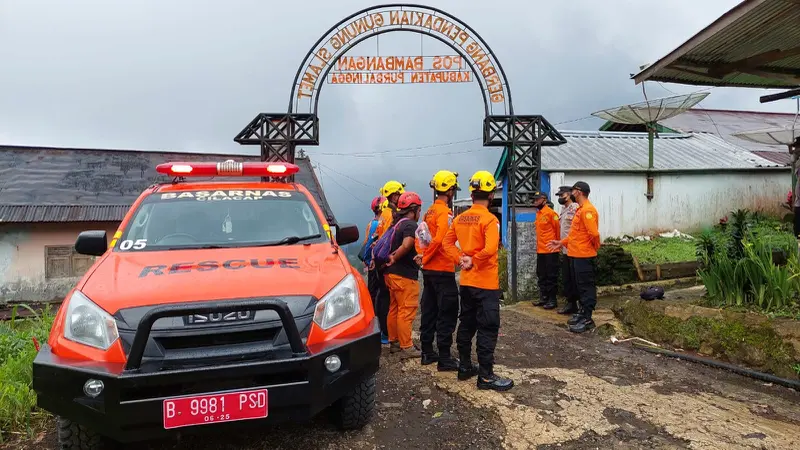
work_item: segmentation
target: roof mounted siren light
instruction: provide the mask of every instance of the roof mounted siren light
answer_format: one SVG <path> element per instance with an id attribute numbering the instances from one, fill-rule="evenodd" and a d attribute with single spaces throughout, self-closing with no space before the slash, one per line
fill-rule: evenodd
<path id="1" fill-rule="evenodd" d="M 178 178 L 193 177 L 212 177 L 216 176 L 233 177 L 241 176 L 246 177 L 279 178 L 289 177 L 299 172 L 299 168 L 296 164 L 265 162 L 238 162 L 231 160 L 221 162 L 171 162 L 160 164 L 156 167 L 156 172 Z"/>

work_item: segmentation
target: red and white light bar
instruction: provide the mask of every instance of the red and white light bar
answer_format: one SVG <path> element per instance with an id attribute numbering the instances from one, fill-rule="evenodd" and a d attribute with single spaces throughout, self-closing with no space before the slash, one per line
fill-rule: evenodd
<path id="1" fill-rule="evenodd" d="M 236 162 L 232 160 L 221 162 L 196 162 L 192 163 L 186 162 L 171 162 L 160 164 L 156 167 L 156 172 L 167 175 L 178 177 L 201 176 L 245 176 L 268 177 L 283 177 L 292 175 L 299 172 L 299 166 L 288 163 L 256 162 Z"/>

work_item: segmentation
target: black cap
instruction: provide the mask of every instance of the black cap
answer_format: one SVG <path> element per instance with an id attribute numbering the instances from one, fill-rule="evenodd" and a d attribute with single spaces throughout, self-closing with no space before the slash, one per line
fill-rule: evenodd
<path id="1" fill-rule="evenodd" d="M 576 189 L 583 192 L 583 193 L 588 195 L 590 192 L 590 188 L 587 182 L 579 181 L 573 185 L 572 189 Z"/>
<path id="2" fill-rule="evenodd" d="M 541 198 L 546 200 L 547 199 L 547 195 L 545 193 L 536 191 L 538 192 L 534 192 L 531 198 L 533 199 L 537 199 Z"/>
<path id="3" fill-rule="evenodd" d="M 573 190 L 572 186 L 560 186 L 556 195 L 560 195 L 559 196 L 565 193 L 569 193 Z"/>

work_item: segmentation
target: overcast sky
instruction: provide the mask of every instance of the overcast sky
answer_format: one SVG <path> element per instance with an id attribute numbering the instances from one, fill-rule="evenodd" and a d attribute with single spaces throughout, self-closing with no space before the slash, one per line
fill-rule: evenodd
<path id="1" fill-rule="evenodd" d="M 5 144 L 214 152 L 243 152 L 231 139 L 259 112 L 285 112 L 295 71 L 313 43 L 340 19 L 375 2 L 359 0 L 284 2 L 257 0 L 139 0 L 126 2 L 102 0 L 0 0 L 0 142 Z M 448 11 L 477 30 L 492 47 L 508 75 L 517 114 L 542 114 L 562 130 L 596 130 L 602 122 L 585 118 L 597 110 L 643 100 L 641 87 L 628 78 L 644 63 L 651 64 L 739 2 L 735 0 L 580 0 L 546 1 L 496 0 L 491 1 L 429 0 L 423 3 Z M 339 220 L 365 222 L 369 216 L 367 203 L 386 179 L 398 179 L 429 198 L 427 182 L 437 169 L 460 171 L 463 182 L 477 169 L 494 170 L 500 150 L 480 147 L 483 106 L 479 89 L 474 83 L 441 85 L 326 85 L 320 100 L 321 144 L 306 149 L 319 170 L 325 190 Z M 759 104 L 760 89 L 715 89 L 700 107 L 794 112 L 794 102 Z M 380 55 L 419 55 L 421 37 L 413 33 L 391 33 L 380 37 Z M 695 91 L 696 87 L 647 83 L 649 98 Z M 424 54 L 453 54 L 452 50 L 428 37 L 422 44 Z M 378 47 L 373 38 L 352 49 L 350 55 L 375 55 Z M 416 147 L 475 139 L 465 143 L 411 150 Z M 378 152 L 368 157 L 351 155 Z"/>

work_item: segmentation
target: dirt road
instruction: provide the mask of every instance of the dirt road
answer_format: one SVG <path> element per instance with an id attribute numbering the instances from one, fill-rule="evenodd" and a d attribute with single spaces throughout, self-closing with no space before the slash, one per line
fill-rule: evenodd
<path id="1" fill-rule="evenodd" d="M 800 393 L 690 363 L 665 358 L 623 346 L 614 346 L 596 335 L 575 336 L 563 329 L 514 311 L 503 310 L 503 323 L 497 351 L 497 371 L 515 379 L 517 386 L 508 393 L 477 391 L 473 382 L 458 382 L 453 374 L 441 374 L 414 361 L 402 362 L 386 357 L 379 375 L 379 405 L 374 422 L 363 431 L 339 434 L 322 419 L 306 425 L 283 426 L 244 435 L 195 438 L 130 448 L 170 449 L 175 448 L 225 450 L 232 449 L 524 449 L 640 449 L 684 448 L 699 449 L 800 449 Z M 14 448 L 56 449 L 54 433 L 48 430 L 35 441 Z"/>

